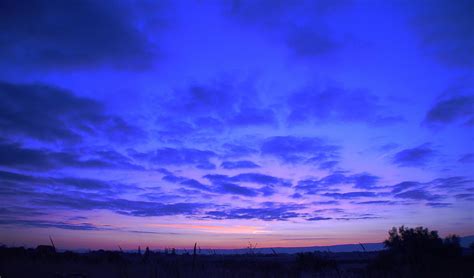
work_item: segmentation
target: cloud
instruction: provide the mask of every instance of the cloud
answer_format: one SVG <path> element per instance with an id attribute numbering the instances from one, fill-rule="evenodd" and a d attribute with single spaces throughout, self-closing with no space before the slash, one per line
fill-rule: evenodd
<path id="1" fill-rule="evenodd" d="M 400 151 L 395 154 L 392 158 L 392 162 L 400 167 L 419 167 L 424 166 L 436 155 L 436 151 L 431 148 L 430 144 L 424 144 L 414 148 L 406 149 Z"/>
<path id="2" fill-rule="evenodd" d="M 213 189 L 208 185 L 202 183 L 194 179 L 190 179 L 185 177 L 179 176 L 170 173 L 162 177 L 162 180 L 164 180 L 168 182 L 175 183 L 183 185 L 188 188 L 196 189 L 204 191 L 210 191 L 210 193 Z"/>
<path id="3" fill-rule="evenodd" d="M 250 197 L 254 197 L 258 195 L 259 191 L 253 188 L 238 185 L 233 183 L 221 182 L 219 183 L 218 183 L 216 188 L 215 191 L 219 193 L 227 194 L 240 195 Z"/>
<path id="4" fill-rule="evenodd" d="M 295 204 L 275 204 L 271 203 L 264 207 L 256 208 L 233 208 L 216 211 L 209 211 L 205 214 L 207 218 L 216 219 L 257 219 L 267 221 L 285 221 L 289 219 L 299 217 L 302 213 L 295 212 L 304 208 L 304 206 Z"/>
<path id="5" fill-rule="evenodd" d="M 338 161 L 330 160 L 332 161 L 328 161 L 320 163 L 319 168 L 319 169 L 324 170 L 332 169 L 333 168 L 338 164 L 339 164 L 339 161 Z"/>
<path id="6" fill-rule="evenodd" d="M 454 197 L 458 199 L 463 199 L 467 200 L 474 201 L 474 194 L 470 193 L 463 193 L 461 194 L 456 194 Z"/>
<path id="7" fill-rule="evenodd" d="M 236 169 L 255 168 L 260 168 L 260 166 L 255 163 L 251 161 L 245 160 L 242 160 L 238 161 L 225 161 L 221 163 L 221 167 L 225 169 Z"/>
<path id="8" fill-rule="evenodd" d="M 0 220 L 0 225 L 8 225 L 23 226 L 39 228 L 54 228 L 70 230 L 93 231 L 98 230 L 102 230 L 105 228 L 100 228 L 90 223 L 84 223 L 76 224 L 64 222 L 57 221 L 37 220 L 33 220 L 11 219 L 6 220 Z"/>
<path id="9" fill-rule="evenodd" d="M 261 101 L 258 93 L 251 82 L 243 82 L 235 80 L 234 78 L 222 77 L 206 84 L 192 84 L 185 88 L 176 89 L 174 93 L 163 97 L 160 102 L 160 106 L 163 118 L 173 115 L 187 121 L 193 122 L 200 131 L 206 130 L 212 132 L 216 132 L 228 128 L 235 128 L 253 126 L 266 126 L 264 125 L 276 126 L 278 123 L 275 113 L 272 108 L 268 107 Z"/>
<path id="10" fill-rule="evenodd" d="M 316 137 L 306 137 L 284 136 L 267 137 L 261 146 L 261 153 L 264 155 L 273 156 L 286 163 L 297 163 L 301 162 L 303 163 L 308 162 L 312 163 L 316 160 L 323 163 L 326 159 L 338 157 L 339 155 L 338 151 L 340 147 L 328 144 L 323 139 Z"/>
<path id="11" fill-rule="evenodd" d="M 273 125 L 273 126 L 277 125 L 277 119 L 275 114 L 272 109 L 248 108 L 241 108 L 236 114 L 230 117 L 227 121 L 227 125 L 232 126 L 242 126 L 244 127 L 254 125 Z"/>
<path id="12" fill-rule="evenodd" d="M 70 177 L 39 176 L 35 176 L 4 171 L 0 171 L 0 181 L 3 185 L 4 190 L 0 192 L 1 195 L 14 195 L 21 196 L 28 195 L 35 196 L 36 192 L 53 191 L 65 191 L 73 189 L 83 192 L 93 192 L 113 196 L 124 193 L 136 192 L 142 190 L 134 185 L 108 180 L 70 176 Z M 25 192 L 31 192 L 26 194 Z"/>
<path id="13" fill-rule="evenodd" d="M 194 179 L 187 179 L 185 180 L 180 182 L 180 184 L 187 186 L 187 187 L 196 189 L 206 191 L 211 191 L 211 189 L 209 186 L 202 183 Z"/>
<path id="14" fill-rule="evenodd" d="M 362 173 L 360 174 L 356 174 L 349 177 L 350 181 L 354 183 L 354 187 L 357 188 L 367 189 L 374 188 L 380 179 L 380 177 L 376 176 L 366 173 Z"/>
<path id="15" fill-rule="evenodd" d="M 127 157 L 113 150 L 106 149 L 102 150 L 99 149 L 91 152 L 77 153 L 72 150 L 64 151 L 53 151 L 45 149 L 33 149 L 24 147 L 17 143 L 3 142 L 0 139 L 0 165 L 7 167 L 19 169 L 38 170 L 45 170 L 62 168 L 66 167 L 77 168 L 101 168 L 118 169 L 143 170 L 142 166 L 136 164 Z"/>
<path id="16" fill-rule="evenodd" d="M 353 204 L 366 205 L 392 205 L 397 203 L 393 201 L 383 200 L 375 200 L 373 201 L 369 201 L 357 202 L 353 202 Z"/>
<path id="17" fill-rule="evenodd" d="M 339 217 L 334 219 L 338 220 L 342 220 L 346 221 L 355 220 L 364 220 L 373 219 L 377 219 L 381 218 L 381 217 L 373 215 L 374 214 L 362 214 L 359 216 L 355 216 Z"/>
<path id="18" fill-rule="evenodd" d="M 431 201 L 440 199 L 442 197 L 439 195 L 434 195 L 427 191 L 422 189 L 414 189 L 416 190 L 411 190 L 396 194 L 393 196 L 396 198 L 410 199 L 417 200 L 426 200 Z"/>
<path id="19" fill-rule="evenodd" d="M 120 142 L 134 141 L 144 136 L 144 132 L 138 128 L 127 123 L 122 118 L 106 114 L 104 105 L 94 100 L 76 96 L 70 92 L 51 86 L 39 84 L 13 84 L 0 81 L 0 123 L 1 135 L 8 137 L 14 135 L 52 142 L 56 141 L 75 142 L 82 140 L 84 136 L 102 136 L 114 142 L 120 137 Z"/>
<path id="20" fill-rule="evenodd" d="M 341 48 L 344 42 L 333 37 L 327 26 L 325 19 L 333 13 L 336 9 L 346 6 L 347 1 L 304 1 L 288 2 L 282 1 L 278 2 L 266 0 L 254 1 L 248 1 L 241 0 L 237 1 L 233 1 L 231 6 L 224 6 L 228 15 L 242 26 L 246 25 L 261 32 L 266 37 L 283 43 L 296 55 L 302 57 L 318 57 L 329 54 Z"/>
<path id="21" fill-rule="evenodd" d="M 240 145 L 228 143 L 226 143 L 222 146 L 224 150 L 224 157 L 234 158 L 243 157 L 258 153 L 258 150 L 248 146 L 244 145 Z"/>
<path id="22" fill-rule="evenodd" d="M 305 179 L 298 182 L 296 186 L 296 190 L 302 191 L 308 194 L 317 194 L 321 192 L 328 191 L 334 191 L 338 189 L 333 186 L 343 184 L 353 184 L 353 188 L 370 189 L 375 188 L 380 178 L 376 176 L 367 173 L 363 173 L 351 175 L 345 175 L 341 173 L 335 173 L 319 179 Z"/>
<path id="23" fill-rule="evenodd" d="M 164 117 L 157 120 L 158 129 L 158 133 L 162 142 L 166 139 L 179 139 L 184 136 L 188 136 L 196 132 L 196 130 L 193 125 L 187 122 L 183 121 L 177 121 Z"/>
<path id="24" fill-rule="evenodd" d="M 420 38 L 420 45 L 425 53 L 432 56 L 445 66 L 459 68 L 470 68 L 474 67 L 474 58 L 472 54 L 474 50 L 474 31 L 472 27 L 472 12 L 474 9 L 474 3 L 469 0 L 460 0 L 455 2 L 447 0 L 440 0 L 432 2 L 421 1 L 412 3 L 415 7 L 415 13 L 412 19 L 412 26 L 417 32 Z"/>
<path id="25" fill-rule="evenodd" d="M 239 195 L 249 197 L 255 197 L 259 195 L 268 196 L 275 194 L 274 186 L 286 181 L 273 177 L 264 175 L 249 173 L 251 174 L 243 174 L 231 177 L 226 175 L 210 174 L 203 176 L 207 179 L 212 182 L 212 185 L 206 185 L 194 179 L 190 179 L 173 175 L 166 175 L 162 179 L 173 183 L 178 183 L 187 187 L 213 193 Z M 246 182 L 266 185 L 260 188 L 256 188 L 240 185 L 239 182 Z"/>
<path id="26" fill-rule="evenodd" d="M 437 188 L 452 189 L 458 189 L 467 188 L 473 185 L 474 185 L 474 180 L 466 177 L 458 176 L 453 176 L 455 177 L 439 178 L 435 179 L 427 183 L 429 185 Z"/>
<path id="27" fill-rule="evenodd" d="M 287 102 L 290 112 L 287 120 L 290 125 L 303 124 L 310 122 L 324 123 L 331 122 L 363 122 L 371 124 L 389 124 L 402 120 L 397 117 L 387 114 L 377 97 L 364 90 L 355 90 L 353 91 L 338 87 L 333 86 L 320 89 L 314 87 L 296 92 L 290 95 Z"/>
<path id="28" fill-rule="evenodd" d="M 159 148 L 153 151 L 145 153 L 133 152 L 131 154 L 135 159 L 143 160 L 155 165 L 175 165 L 179 166 L 184 165 L 193 165 L 200 169 L 214 169 L 217 167 L 209 160 L 217 156 L 217 154 L 211 151 L 207 150 L 202 150 L 191 148 L 178 148 L 166 147 L 164 148 Z"/>
<path id="29" fill-rule="evenodd" d="M 319 221 L 330 220 L 333 218 L 329 217 L 312 217 L 305 220 L 310 221 Z"/>
<path id="30" fill-rule="evenodd" d="M 463 155 L 459 158 L 458 162 L 465 163 L 474 163 L 474 153 L 468 153 Z"/>
<path id="31" fill-rule="evenodd" d="M 322 195 L 324 196 L 331 197 L 337 199 L 352 199 L 364 197 L 376 197 L 378 193 L 366 191 L 358 191 L 360 192 L 356 192 L 336 193 L 326 193 Z"/>
<path id="32" fill-rule="evenodd" d="M 222 175 L 218 174 L 211 175 L 211 174 L 206 175 L 203 177 L 214 183 L 229 182 L 243 182 L 259 184 L 264 185 L 278 186 L 282 186 L 286 187 L 291 186 L 291 182 L 285 179 L 280 178 L 268 175 L 257 173 L 243 173 L 233 176 Z"/>
<path id="33" fill-rule="evenodd" d="M 426 205 L 432 207 L 437 208 L 441 208 L 453 206 L 452 205 L 451 203 L 439 202 L 429 202 L 427 203 L 426 204 Z"/>
<path id="34" fill-rule="evenodd" d="M 426 114 L 424 122 L 430 125 L 437 124 L 447 124 L 460 121 L 467 125 L 474 125 L 474 95 L 456 95 L 458 96 L 453 96 L 439 100 Z"/>
<path id="35" fill-rule="evenodd" d="M 7 0 L 2 2 L 0 9 L 0 23 L 3 33 L 0 37 L 0 59 L 5 63 L 26 65 L 39 68 L 78 67 L 108 65 L 124 68 L 148 68 L 156 55 L 155 47 L 142 30 L 149 22 L 157 22 L 162 9 L 159 5 L 147 5 L 125 1 L 112 1 L 105 3 L 87 0 L 70 3 L 55 1 L 32 0 L 20 2 Z M 155 33 L 160 31 L 163 25 L 155 24 L 153 29 Z"/>
<path id="36" fill-rule="evenodd" d="M 291 186 L 291 182 L 287 180 L 268 175 L 256 173 L 242 173 L 237 175 L 230 178 L 231 181 L 244 182 L 254 183 L 258 184 L 269 185 L 284 186 L 286 187 Z"/>
<path id="37" fill-rule="evenodd" d="M 0 215 L 3 217 L 14 217 L 23 216 L 21 217 L 42 216 L 49 214 L 41 210 L 34 208 L 26 207 L 13 206 L 6 208 L 1 208 L 0 206 Z"/>
<path id="38" fill-rule="evenodd" d="M 399 144 L 393 143 L 389 143 L 382 145 L 377 148 L 379 150 L 383 152 L 387 152 L 395 149 L 399 147 Z"/>
<path id="39" fill-rule="evenodd" d="M 203 177 L 209 180 L 213 185 L 213 192 L 228 194 L 236 194 L 250 197 L 254 197 L 258 195 L 269 196 L 275 194 L 275 186 L 280 186 L 287 187 L 291 186 L 291 182 L 285 179 L 263 174 L 255 173 L 242 173 L 234 176 L 230 176 L 218 174 L 208 174 Z M 242 186 L 238 183 L 249 183 L 263 185 L 263 187 L 257 188 Z"/>
<path id="40" fill-rule="evenodd" d="M 60 209 L 89 210 L 99 210 L 97 209 L 108 210 L 120 214 L 134 216 L 138 217 L 157 216 L 186 215 L 193 215 L 198 214 L 202 209 L 211 206 L 203 203 L 165 203 L 125 199 L 121 198 L 114 198 L 108 195 L 107 192 L 95 193 L 77 192 L 63 191 L 63 193 L 37 193 L 31 196 L 30 202 L 35 205 L 49 208 Z"/>
<path id="41" fill-rule="evenodd" d="M 421 186 L 424 184 L 419 182 L 413 181 L 405 181 L 400 183 L 399 183 L 392 186 L 392 193 L 397 193 L 410 189 Z"/>

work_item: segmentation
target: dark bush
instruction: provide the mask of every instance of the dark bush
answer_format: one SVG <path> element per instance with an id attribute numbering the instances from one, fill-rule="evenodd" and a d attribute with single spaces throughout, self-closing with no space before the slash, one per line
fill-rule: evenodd
<path id="1" fill-rule="evenodd" d="M 382 252 L 371 266 L 371 270 L 376 272 L 385 274 L 390 273 L 390 276 L 397 275 L 404 277 L 462 277 L 463 274 L 468 273 L 468 267 L 465 260 L 462 256 L 462 250 L 459 237 L 455 235 L 448 236 L 444 240 L 438 236 L 437 231 L 430 231 L 426 228 L 421 227 L 413 228 L 407 228 L 403 226 L 398 229 L 394 227 L 389 232 L 389 238 L 383 242 L 387 250 Z"/>

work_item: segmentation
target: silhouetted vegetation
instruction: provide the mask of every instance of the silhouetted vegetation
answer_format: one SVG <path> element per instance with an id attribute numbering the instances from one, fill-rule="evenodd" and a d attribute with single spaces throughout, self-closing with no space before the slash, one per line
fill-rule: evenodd
<path id="1" fill-rule="evenodd" d="M 249 243 L 247 254 L 237 255 L 217 255 L 214 251 L 204 254 L 195 242 L 191 252 L 178 253 L 176 249 L 166 249 L 162 252 L 151 251 L 147 246 L 143 253 L 140 247 L 135 252 L 125 252 L 119 247 L 120 251 L 91 251 L 87 253 L 57 252 L 54 246 L 40 246 L 34 249 L 0 247 L 0 276 L 5 277 L 471 277 L 474 273 L 474 248 L 461 248 L 459 237 L 452 235 L 442 239 L 436 232 L 423 228 L 409 228 L 403 227 L 390 229 L 388 238 L 384 243 L 386 249 L 378 252 L 368 252 L 362 243 L 360 252 L 306 252 L 293 255 L 276 253 L 273 249 L 272 254 L 260 254 L 255 244 Z"/>
<path id="2" fill-rule="evenodd" d="M 460 245 L 460 240 L 458 236 L 454 235 L 450 235 L 443 240 L 436 231 L 430 231 L 426 228 L 421 227 L 413 228 L 407 228 L 403 226 L 398 229 L 394 227 L 389 232 L 389 238 L 383 242 L 387 250 L 382 251 L 371 266 L 371 271 L 385 276 L 412 277 L 464 277 L 473 275 L 473 260 L 472 253 L 463 256 L 463 251 Z"/>

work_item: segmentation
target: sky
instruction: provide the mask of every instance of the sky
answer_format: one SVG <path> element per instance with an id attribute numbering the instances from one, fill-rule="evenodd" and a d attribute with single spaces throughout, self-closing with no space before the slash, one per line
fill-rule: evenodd
<path id="1" fill-rule="evenodd" d="M 49 243 L 50 234 L 59 248 L 135 248 L 139 245 L 154 248 L 191 248 L 196 241 L 201 248 L 245 248 L 250 243 L 263 247 L 308 246 L 383 241 L 392 226 L 424 226 L 446 235 L 454 233 L 463 236 L 474 234 L 474 21 L 474 1 L 465 0 L 443 0 L 387 1 L 361 0 L 281 1 L 277 0 L 93 1 L 6 0 L 0 2 L 0 220 L 0 243 L 12 246 L 32 246 Z"/>

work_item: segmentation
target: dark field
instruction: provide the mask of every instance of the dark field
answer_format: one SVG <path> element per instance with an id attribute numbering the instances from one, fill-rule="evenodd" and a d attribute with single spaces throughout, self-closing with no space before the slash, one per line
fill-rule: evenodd
<path id="1" fill-rule="evenodd" d="M 432 264 L 428 262 L 423 262 L 423 257 L 415 264 L 402 264 L 390 258 L 386 251 L 378 252 L 357 252 L 337 253 L 323 252 L 301 253 L 293 255 L 285 254 L 277 254 L 267 255 L 261 254 L 229 255 L 175 254 L 149 251 L 142 254 L 113 251 L 94 251 L 87 253 L 59 252 L 50 252 L 43 250 L 5 247 L 0 249 L 0 274 L 2 278 L 15 277 L 472 277 L 474 266 L 474 257 L 471 250 L 464 249 L 462 254 L 451 259 L 439 258 L 443 263 Z M 436 262 L 437 258 L 430 258 L 430 260 Z"/>

